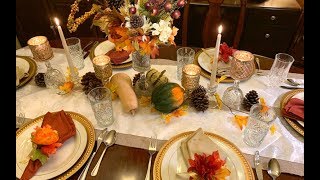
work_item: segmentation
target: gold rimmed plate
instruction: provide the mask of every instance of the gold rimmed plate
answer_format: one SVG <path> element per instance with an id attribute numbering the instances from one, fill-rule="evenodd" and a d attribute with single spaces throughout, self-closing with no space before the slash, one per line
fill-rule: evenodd
<path id="1" fill-rule="evenodd" d="M 280 105 L 281 111 L 284 108 L 287 103 L 292 97 L 296 96 L 301 93 L 304 93 L 304 89 L 297 89 L 288 92 L 283 95 Z M 285 117 L 284 118 L 293 129 L 303 136 L 304 136 L 304 122 L 298 122 L 297 120 L 293 120 L 289 118 Z"/>
<path id="2" fill-rule="evenodd" d="M 16 87 L 16 89 L 18 89 L 25 85 L 33 78 L 37 71 L 37 67 L 36 62 L 29 57 L 25 56 L 20 56 L 16 55 L 16 61 L 23 62 L 23 61 L 28 63 L 29 67 L 28 68 L 28 76 L 24 77 L 21 80 L 20 78 L 20 82 Z M 18 62 L 15 63 L 18 65 Z"/>
<path id="3" fill-rule="evenodd" d="M 70 138 L 57 150 L 56 154 L 52 155 L 49 159 L 47 163 L 40 168 L 33 177 L 33 179 L 67 179 L 80 169 L 85 163 L 89 157 L 93 149 L 95 140 L 95 133 L 94 128 L 90 121 L 86 118 L 78 113 L 65 111 L 69 115 L 70 115 L 74 122 L 76 127 L 76 135 Z M 20 178 L 23 172 L 29 161 L 27 157 L 31 150 L 32 146 L 30 135 L 34 130 L 35 126 L 41 126 L 44 116 L 44 115 L 36 118 L 32 121 L 20 128 L 16 133 L 16 177 Z"/>
<path id="4" fill-rule="evenodd" d="M 200 73 L 202 76 L 208 78 L 209 80 L 211 75 L 210 68 L 210 58 L 203 50 L 199 50 L 195 55 L 195 57 L 194 64 L 195 64 L 201 67 L 201 71 Z M 218 63 L 218 69 L 221 68 L 227 69 L 229 68 L 229 64 L 222 63 Z M 226 83 L 230 83 L 234 82 L 234 79 L 230 77 L 228 77 L 224 80 L 220 82 Z M 209 55 L 213 55 L 214 53 L 214 49 L 216 48 L 207 48 L 206 50 Z M 220 78 L 219 74 L 218 76 L 217 74 L 217 78 Z"/>
<path id="5" fill-rule="evenodd" d="M 154 163 L 153 172 L 153 180 L 172 180 L 176 179 L 176 175 L 179 169 L 178 150 L 180 146 L 182 141 L 192 134 L 195 131 L 189 131 L 177 135 L 168 140 L 162 147 L 159 151 L 157 155 Z M 239 149 L 232 143 L 226 139 L 218 135 L 208 132 L 204 132 L 213 142 L 219 146 L 219 147 L 231 162 L 235 168 L 230 169 L 232 177 L 232 179 L 237 180 L 255 180 L 254 175 L 251 167 L 249 163 L 245 158 Z"/>
<path id="6" fill-rule="evenodd" d="M 111 50 L 115 48 L 115 47 L 114 43 L 110 42 L 111 41 L 106 40 L 91 47 L 89 56 L 91 60 L 96 56 L 98 55 L 105 54 Z M 132 67 L 132 55 L 130 54 L 129 58 L 125 61 L 120 64 L 116 64 L 112 63 L 111 62 L 112 68 L 117 69 L 127 68 Z"/>

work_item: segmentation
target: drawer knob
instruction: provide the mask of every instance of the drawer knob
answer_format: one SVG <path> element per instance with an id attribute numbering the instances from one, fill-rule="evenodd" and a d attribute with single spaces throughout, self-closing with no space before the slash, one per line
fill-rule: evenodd
<path id="1" fill-rule="evenodd" d="M 301 60 L 304 61 L 304 56 L 302 56 Z"/>
<path id="2" fill-rule="evenodd" d="M 272 15 L 270 18 L 273 22 L 276 18 L 277 17 Z"/>
<path id="3" fill-rule="evenodd" d="M 271 35 L 267 33 L 266 35 L 265 33 L 265 38 L 269 38 L 270 36 Z"/>

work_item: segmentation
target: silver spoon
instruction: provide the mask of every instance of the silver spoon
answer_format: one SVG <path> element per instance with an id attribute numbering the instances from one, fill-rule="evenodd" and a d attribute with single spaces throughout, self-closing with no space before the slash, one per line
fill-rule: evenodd
<path id="1" fill-rule="evenodd" d="M 105 135 L 107 131 L 107 128 L 105 128 L 100 134 L 97 139 L 96 142 L 97 140 L 97 145 L 96 149 L 91 156 L 85 167 L 78 178 L 78 180 L 85 180 L 87 172 L 88 171 L 93 158 L 98 150 L 100 146 L 100 145 L 102 142 L 103 138 Z"/>
<path id="2" fill-rule="evenodd" d="M 299 83 L 297 82 L 293 79 L 288 78 L 287 80 L 290 84 L 290 85 L 294 86 L 298 86 L 302 84 L 303 83 Z"/>
<path id="3" fill-rule="evenodd" d="M 104 141 L 103 141 L 106 146 L 103 151 L 97 163 L 91 173 L 91 176 L 96 176 L 98 172 L 102 159 L 108 147 L 112 146 L 115 143 L 116 139 L 116 131 L 114 130 L 112 130 L 108 132 L 104 138 Z"/>
<path id="4" fill-rule="evenodd" d="M 268 169 L 267 171 L 268 173 L 273 179 L 274 180 L 279 176 L 280 176 L 281 172 L 279 163 L 278 162 L 275 158 L 273 158 L 269 160 L 268 165 Z"/>

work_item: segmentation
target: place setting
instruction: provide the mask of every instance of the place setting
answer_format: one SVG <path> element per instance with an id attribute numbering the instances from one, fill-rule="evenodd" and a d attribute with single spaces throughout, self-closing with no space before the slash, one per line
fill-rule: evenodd
<path id="1" fill-rule="evenodd" d="M 31 80 L 35 75 L 37 71 L 37 66 L 35 62 L 29 57 L 25 56 L 16 56 L 16 89 L 17 89 L 23 86 Z"/>

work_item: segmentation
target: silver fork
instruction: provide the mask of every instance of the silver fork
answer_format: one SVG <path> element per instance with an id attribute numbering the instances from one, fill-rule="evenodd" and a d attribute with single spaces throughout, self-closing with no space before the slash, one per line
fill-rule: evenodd
<path id="1" fill-rule="evenodd" d="M 146 180 L 150 180 L 150 174 L 151 162 L 153 154 L 156 152 L 157 144 L 157 137 L 155 136 L 156 137 L 151 136 L 148 151 L 149 149 L 149 156 L 150 154 L 149 160 L 147 172 L 145 179 Z"/>

